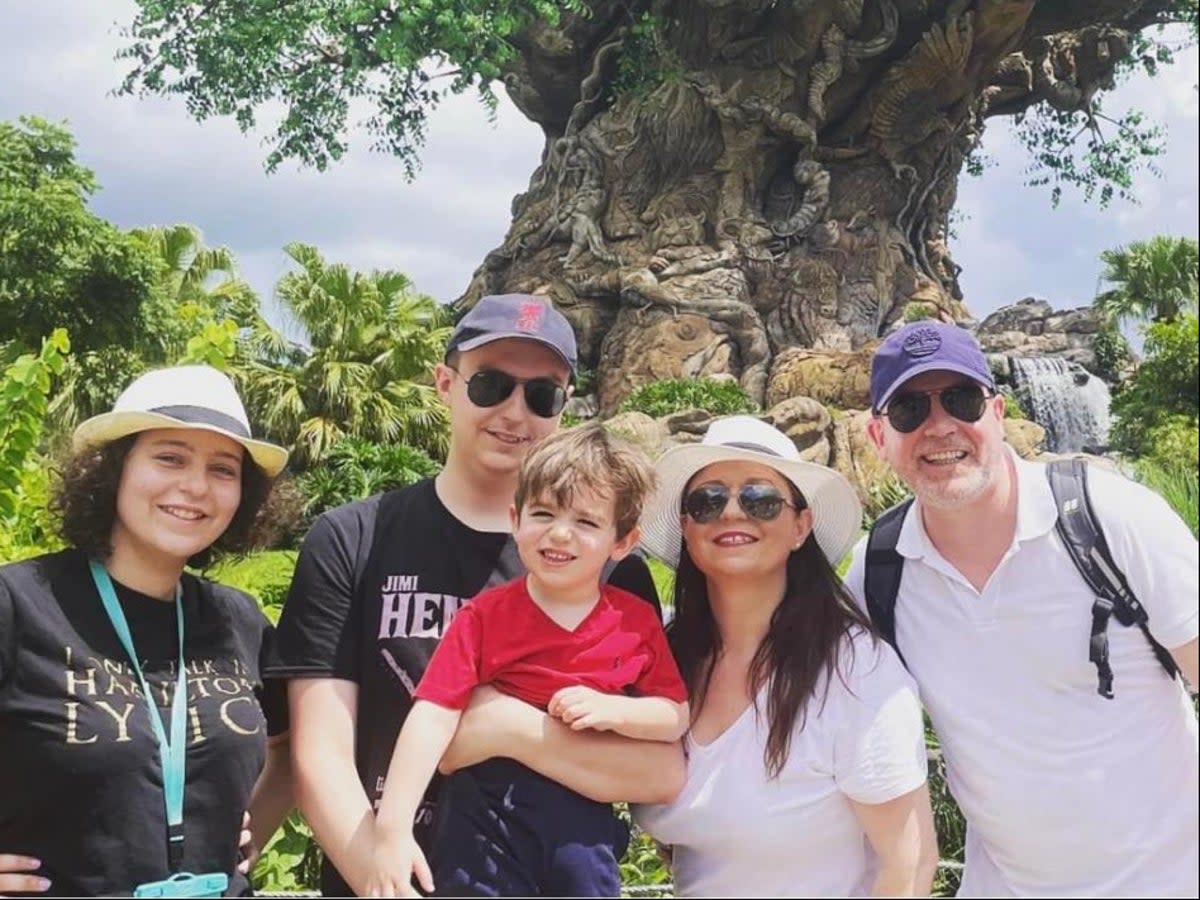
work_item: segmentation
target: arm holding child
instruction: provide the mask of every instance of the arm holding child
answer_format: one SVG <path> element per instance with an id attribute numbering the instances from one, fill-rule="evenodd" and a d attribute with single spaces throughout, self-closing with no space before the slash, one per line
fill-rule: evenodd
<path id="1" fill-rule="evenodd" d="M 568 686 L 556 692 L 547 708 L 548 714 L 560 720 L 574 731 L 612 731 L 623 736 L 644 741 L 675 742 L 683 736 L 690 724 L 688 694 L 661 626 L 656 617 L 648 613 L 639 599 L 613 591 L 613 601 L 629 605 L 627 614 L 631 620 L 641 622 L 636 628 L 648 662 L 631 688 L 635 696 L 602 692 L 583 685 Z"/>
<path id="2" fill-rule="evenodd" d="M 680 739 L 687 728 L 690 720 L 688 704 L 657 696 L 635 697 L 602 693 L 586 686 L 576 685 L 560 689 L 551 699 L 547 712 L 574 730 L 612 731 L 625 737 L 648 741 L 674 742 Z"/>

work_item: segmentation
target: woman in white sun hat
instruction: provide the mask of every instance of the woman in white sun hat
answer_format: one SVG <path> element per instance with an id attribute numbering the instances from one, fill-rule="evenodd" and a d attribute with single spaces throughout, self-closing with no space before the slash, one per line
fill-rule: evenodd
<path id="1" fill-rule="evenodd" d="M 252 548 L 269 524 L 272 481 L 286 465 L 287 450 L 252 438 L 243 406 L 230 379 L 208 366 L 183 366 L 144 373 L 121 394 L 112 411 L 80 424 L 54 501 L 69 549 L 0 568 L 0 850 L 0 892 L 50 891 L 58 895 L 210 896 L 247 893 L 243 813 L 249 809 L 260 847 L 292 805 L 286 738 L 286 700 L 282 689 L 261 680 L 273 630 L 250 596 L 184 572 L 187 565 L 203 566 L 215 555 Z"/>
<path id="2" fill-rule="evenodd" d="M 921 711 L 915 687 L 890 647 L 875 638 L 833 570 L 858 537 L 862 509 L 849 482 L 831 469 L 802 461 L 790 438 L 749 415 L 714 420 L 702 442 L 670 449 L 656 465 L 662 483 L 643 516 L 643 546 L 678 569 L 669 641 L 691 695 L 693 723 L 685 738 L 689 780 L 674 804 L 636 807 L 635 820 L 668 850 L 680 896 L 831 896 L 928 894 L 938 857 L 927 788 Z"/>

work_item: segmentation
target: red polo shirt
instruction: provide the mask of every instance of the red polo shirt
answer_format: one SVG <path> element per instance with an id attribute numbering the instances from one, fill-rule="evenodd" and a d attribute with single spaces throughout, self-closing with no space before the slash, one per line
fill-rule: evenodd
<path id="1" fill-rule="evenodd" d="M 555 623 L 530 597 L 523 577 L 483 592 L 457 612 L 437 648 L 414 695 L 449 709 L 464 709 L 474 687 L 489 683 L 504 693 L 545 709 L 553 695 L 562 687 L 582 685 L 605 693 L 663 697 L 676 702 L 687 701 L 687 692 L 653 607 L 637 596 L 606 584 L 595 607 L 572 632 Z"/>

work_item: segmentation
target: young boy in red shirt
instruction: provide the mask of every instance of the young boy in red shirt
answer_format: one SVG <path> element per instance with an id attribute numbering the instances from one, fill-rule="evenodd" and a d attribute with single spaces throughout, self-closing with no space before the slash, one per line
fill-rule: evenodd
<path id="1" fill-rule="evenodd" d="M 417 699 L 396 743 L 376 824 L 375 870 L 368 884 L 371 896 L 411 895 L 413 875 L 424 889 L 444 895 L 503 895 L 618 896 L 620 888 L 618 864 L 629 834 L 609 806 L 591 800 L 508 759 L 493 759 L 453 774 L 443 789 L 433 843 L 434 876 L 411 831 L 420 800 L 476 686 L 484 683 L 542 708 L 574 729 L 610 730 L 637 739 L 672 742 L 679 739 L 689 724 L 687 693 L 654 610 L 640 598 L 600 581 L 604 567 L 630 554 L 639 540 L 639 513 L 654 484 L 654 469 L 644 455 L 594 424 L 549 436 L 529 453 L 522 466 L 512 512 L 514 540 L 528 575 L 483 592 L 456 614 L 414 694 Z"/>

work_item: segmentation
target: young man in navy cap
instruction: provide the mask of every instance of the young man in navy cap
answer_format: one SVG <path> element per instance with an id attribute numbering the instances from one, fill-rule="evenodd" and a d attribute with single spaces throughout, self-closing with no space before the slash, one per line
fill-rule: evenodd
<path id="1" fill-rule="evenodd" d="M 1193 896 L 1198 892 L 1198 764 L 1196 719 L 1183 684 L 1164 670 L 1177 668 L 1193 687 L 1197 684 L 1197 545 L 1189 530 L 1160 497 L 1134 482 L 1098 466 L 1086 468 L 1086 493 L 1062 504 L 1061 516 L 1074 516 L 1089 501 L 1115 564 L 1148 614 L 1145 632 L 1110 621 L 1056 530 L 1061 513 L 1043 464 L 1023 461 L 1004 443 L 1004 402 L 975 338 L 954 325 L 920 321 L 889 336 L 872 360 L 870 439 L 882 457 L 912 490 L 916 500 L 893 520 L 894 550 L 862 540 L 846 583 L 896 645 L 915 677 L 945 753 L 950 786 L 967 819 L 966 865 L 959 896 Z M 880 576 L 898 566 L 898 582 Z M 1108 657 L 1095 651 L 1107 635 Z"/>
<path id="2" fill-rule="evenodd" d="M 576 371 L 576 342 L 569 322 L 546 301 L 527 295 L 484 296 L 456 326 L 434 375 L 437 391 L 450 410 L 451 439 L 445 467 L 436 478 L 332 510 L 318 517 L 304 543 L 278 631 L 279 659 L 271 674 L 288 679 L 298 801 L 327 857 L 321 885 L 327 895 L 362 891 L 372 859 L 374 819 L 396 737 L 413 702 L 412 693 L 442 635 L 459 609 L 484 588 L 507 582 L 524 571 L 511 538 L 509 516 L 521 463 L 533 443 L 555 431 Z M 452 754 L 456 767 L 505 755 L 595 800 L 662 801 L 677 792 L 685 775 L 678 745 L 640 743 L 610 734 L 574 732 L 534 707 L 481 687 L 462 719 Z M 608 574 L 610 582 L 658 604 L 645 561 L 629 555 Z M 416 837 L 426 840 L 437 792 L 434 782 L 418 815 Z"/>

